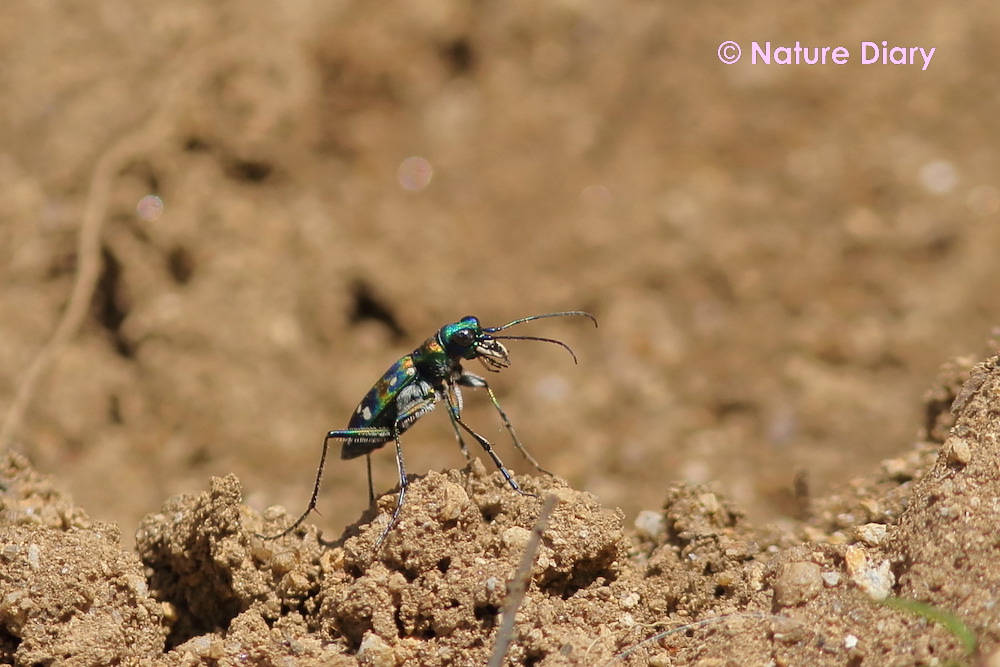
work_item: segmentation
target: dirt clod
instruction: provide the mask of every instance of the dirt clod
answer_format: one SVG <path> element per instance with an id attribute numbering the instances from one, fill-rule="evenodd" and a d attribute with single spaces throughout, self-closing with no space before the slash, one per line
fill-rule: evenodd
<path id="1" fill-rule="evenodd" d="M 47 480 L 33 472 L 22 457 L 5 453 L 0 464 L 4 490 L 0 498 L 0 657 L 6 664 L 47 664 L 57 658 L 67 665 L 113 664 L 124 656 L 151 659 L 162 654 L 164 643 L 161 608 L 151 595 L 138 557 L 122 548 L 117 527 L 99 522 L 93 523 Z"/>

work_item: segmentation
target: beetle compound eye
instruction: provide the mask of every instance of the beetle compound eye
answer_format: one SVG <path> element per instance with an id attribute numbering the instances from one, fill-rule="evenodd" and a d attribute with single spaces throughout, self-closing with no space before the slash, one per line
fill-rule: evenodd
<path id="1" fill-rule="evenodd" d="M 460 329 L 453 334 L 453 341 L 459 345 L 465 347 L 472 345 L 475 340 L 475 333 L 470 329 Z"/>

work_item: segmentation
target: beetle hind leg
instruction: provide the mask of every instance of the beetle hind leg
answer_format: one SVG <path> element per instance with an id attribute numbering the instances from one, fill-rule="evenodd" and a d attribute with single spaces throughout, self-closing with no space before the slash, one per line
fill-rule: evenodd
<path id="1" fill-rule="evenodd" d="M 290 534 L 300 526 L 314 510 L 318 513 L 317 506 L 330 440 L 335 439 L 343 439 L 357 448 L 359 442 L 363 448 L 367 448 L 369 494 L 371 503 L 374 504 L 374 497 L 370 458 L 370 452 L 376 445 L 370 444 L 381 438 L 386 440 L 395 437 L 398 445 L 398 435 L 386 429 L 374 428 L 364 428 L 329 431 L 324 439 L 320 461 L 317 470 L 312 494 L 305 510 L 290 526 L 278 534 L 267 536 L 258 533 L 257 537 L 267 540 L 275 540 Z"/>
<path id="2" fill-rule="evenodd" d="M 316 475 L 312 494 L 306 509 L 289 527 L 277 534 L 268 536 L 258 533 L 255 536 L 265 540 L 273 540 L 281 538 L 291 533 L 301 525 L 316 508 L 326 461 L 329 446 L 329 442 L 332 436 L 329 433 L 324 440 L 322 450 L 321 456 Z"/>

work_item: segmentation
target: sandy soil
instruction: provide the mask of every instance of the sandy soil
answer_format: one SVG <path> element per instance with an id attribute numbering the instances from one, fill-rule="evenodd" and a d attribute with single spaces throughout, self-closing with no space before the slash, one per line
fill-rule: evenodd
<path id="1" fill-rule="evenodd" d="M 678 486 L 670 490 L 662 511 L 642 513 L 634 530 L 625 530 L 622 513 L 552 477 L 523 477 L 527 497 L 514 494 L 502 477 L 475 460 L 466 470 L 415 476 L 401 519 L 380 548 L 374 546 L 396 501 L 390 493 L 337 540 L 324 541 L 312 525 L 273 542 L 254 532 L 274 533 L 289 520 L 278 510 L 265 519 L 243 504 L 237 477 L 213 478 L 207 492 L 173 497 L 142 521 L 137 535 L 138 555 L 123 548 L 116 527 L 93 521 L 18 455 L 7 455 L 0 476 L 3 485 L 0 619 L 2 656 L 8 664 L 307 665 L 483 665 L 494 652 L 503 613 L 516 613 L 503 665 L 859 665 L 974 664 L 1000 646 L 1000 567 L 995 530 L 1000 514 L 1000 356 L 975 367 L 954 403 L 958 414 L 945 442 L 920 442 L 902 458 L 883 462 L 881 470 L 806 508 L 809 519 L 780 527 L 757 527 L 714 486 Z M 951 613 L 979 645 L 962 645 L 963 634 L 927 616 Z M 504 610 L 510 581 L 527 586 L 521 603 Z M 923 614 L 885 604 L 888 596 L 924 603 Z M 555 496 L 554 510 L 540 526 L 541 496 Z M 957 386 L 957 373 L 938 386 L 937 402 Z M 532 564 L 521 580 L 515 572 L 526 551 Z M 942 430 L 953 422 L 948 413 L 932 413 Z"/>
<path id="2" fill-rule="evenodd" d="M 819 2 L 803 8 L 759 0 L 734 6 L 579 2 L 506 4 L 101 0 L 15 3 L 0 18 L 0 417 L 6 465 L 5 581 L 0 645 L 22 665 L 73 654 L 81 665 L 111 661 L 125 649 L 158 661 L 161 640 L 174 650 L 163 660 L 238 660 L 236 645 L 287 657 L 360 653 L 369 661 L 481 663 L 495 636 L 499 592 L 466 579 L 474 564 L 505 582 L 538 515 L 538 501 L 503 495 L 491 468 L 465 470 L 444 415 L 432 413 L 405 435 L 407 466 L 415 476 L 408 513 L 444 506 L 453 560 L 432 562 L 437 537 L 414 537 L 416 514 L 374 555 L 363 461 L 332 462 L 311 532 L 268 546 L 251 538 L 268 506 L 304 507 L 323 433 L 342 426 L 379 373 L 445 323 L 472 312 L 491 325 L 547 310 L 586 309 L 600 318 L 599 330 L 569 319 L 526 324 L 519 332 L 567 341 L 581 363 L 551 345 L 510 341 L 514 365 L 492 382 L 529 450 L 567 486 L 536 478 L 510 446 L 487 399 L 468 391 L 466 414 L 528 487 L 561 495 L 549 529 L 566 543 L 545 542 L 522 612 L 538 632 L 519 628 L 510 656 L 521 663 L 602 662 L 663 628 L 734 614 L 642 645 L 626 661 L 875 664 L 897 639 L 900 665 L 963 655 L 950 634 L 909 614 L 839 598 L 879 584 L 957 614 L 991 647 L 990 621 L 975 604 L 995 586 L 963 584 L 964 569 L 989 573 L 993 560 L 965 544 L 990 533 L 948 534 L 910 544 L 924 505 L 965 512 L 966 488 L 941 476 L 969 471 L 983 513 L 994 501 L 974 463 L 994 432 L 981 423 L 947 447 L 949 405 L 977 358 L 995 354 L 1000 198 L 996 132 L 1000 6 L 992 2 L 890 4 Z M 762 66 L 747 62 L 752 40 L 849 47 L 855 57 L 844 66 Z M 930 67 L 860 64 L 862 40 L 937 49 Z M 37 574 L 69 567 L 41 556 L 67 550 L 91 555 L 63 583 Z M 383 509 L 397 478 L 390 451 L 373 458 Z M 746 57 L 728 67 L 715 54 L 723 40 L 739 41 Z M 39 606 L 21 587 L 36 576 L 54 604 Z M 568 538 L 588 522 L 597 554 Z M 183 534 L 195 515 L 215 532 Z M 727 655 L 746 636 L 763 642 Z"/>

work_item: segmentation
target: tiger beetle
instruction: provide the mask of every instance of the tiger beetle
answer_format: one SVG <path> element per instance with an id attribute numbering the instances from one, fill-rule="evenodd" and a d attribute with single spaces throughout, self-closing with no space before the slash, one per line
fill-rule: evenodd
<path id="1" fill-rule="evenodd" d="M 485 389 L 516 449 L 539 471 L 548 474 L 522 445 L 509 419 L 486 380 L 463 369 L 462 360 L 478 359 L 489 372 L 497 372 L 511 365 L 507 349 L 498 339 L 531 340 L 553 343 L 564 347 L 577 363 L 576 355 L 568 345 L 555 339 L 530 336 L 494 335 L 513 326 L 537 319 L 570 316 L 586 316 L 597 326 L 597 318 L 581 310 L 535 315 L 514 320 L 498 327 L 482 327 L 477 317 L 469 316 L 443 327 L 411 353 L 404 356 L 391 366 L 362 399 L 345 429 L 329 431 L 326 435 L 311 497 L 306 510 L 292 525 L 279 534 L 263 538 L 268 540 L 281 538 L 298 528 L 316 507 L 330 440 L 343 440 L 341 459 L 350 459 L 366 455 L 370 504 L 374 504 L 375 497 L 372 479 L 371 452 L 394 440 L 399 478 L 399 491 L 395 508 L 389 522 L 376 542 L 377 550 L 397 522 L 403 505 L 408 484 L 400 440 L 400 436 L 442 399 L 447 403 L 449 417 L 461 450 L 468 461 L 471 457 L 462 435 L 463 430 L 474 438 L 490 457 L 512 489 L 522 495 L 530 495 L 522 490 L 494 451 L 490 442 L 467 425 L 462 418 L 463 401 L 460 387 Z"/>

